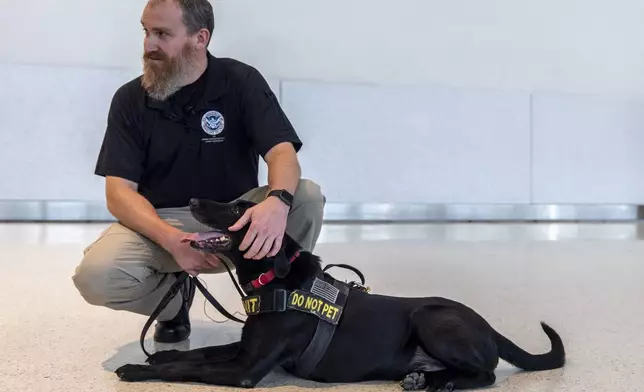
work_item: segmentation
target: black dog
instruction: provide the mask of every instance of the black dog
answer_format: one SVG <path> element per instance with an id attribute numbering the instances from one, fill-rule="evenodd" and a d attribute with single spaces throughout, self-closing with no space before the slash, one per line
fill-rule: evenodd
<path id="1" fill-rule="evenodd" d="M 276 366 L 282 366 L 288 371 L 310 380 L 333 383 L 345 383 L 375 380 L 395 380 L 406 390 L 450 391 L 456 389 L 471 389 L 493 385 L 496 379 L 494 371 L 500 358 L 520 368 L 533 371 L 561 368 L 565 361 L 564 346 L 558 334 L 545 323 L 541 324 L 551 343 L 551 352 L 539 355 L 529 354 L 496 331 L 476 312 L 462 304 L 443 298 L 402 298 L 370 294 L 358 288 L 340 284 L 322 270 L 319 257 L 307 252 L 301 252 L 297 243 L 286 234 L 281 252 L 275 257 L 258 260 L 246 260 L 238 247 L 246 231 L 231 232 L 227 230 L 253 203 L 243 201 L 227 204 L 198 199 L 191 201 L 191 211 L 195 218 L 215 230 L 193 241 L 193 247 L 227 258 L 234 264 L 238 279 L 251 294 L 244 299 L 244 307 L 249 315 L 243 328 L 241 341 L 221 346 L 209 347 L 183 352 L 174 350 L 155 353 L 148 359 L 149 365 L 126 365 L 115 371 L 120 378 L 127 381 L 160 380 L 172 382 L 193 382 L 217 385 L 253 388 Z"/>

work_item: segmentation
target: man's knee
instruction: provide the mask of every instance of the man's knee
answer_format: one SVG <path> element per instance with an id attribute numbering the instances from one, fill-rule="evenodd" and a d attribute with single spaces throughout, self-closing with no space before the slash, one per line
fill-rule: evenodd
<path id="1" fill-rule="evenodd" d="M 292 237 L 306 250 L 311 251 L 314 247 L 320 233 L 323 222 L 324 210 L 326 200 L 319 185 L 310 180 L 303 179 L 300 182 L 294 197 L 293 207 L 289 216 L 289 222 L 287 225 L 287 230 Z"/>
<path id="2" fill-rule="evenodd" d="M 322 192 L 321 188 L 318 184 L 313 181 L 306 179 L 301 179 L 296 190 L 294 197 L 294 205 L 299 206 L 313 205 L 312 207 L 316 208 L 323 207 L 326 202 L 326 199 Z"/>
<path id="3" fill-rule="evenodd" d="M 299 184 L 296 192 L 294 196 L 294 200 L 292 212 L 297 214 L 297 219 L 305 226 L 312 226 L 318 228 L 322 225 L 326 200 L 319 185 L 311 180 L 302 179 Z"/>
<path id="4" fill-rule="evenodd" d="M 143 295 L 145 275 L 152 272 L 147 268 L 122 265 L 113 254 L 89 251 L 77 267 L 72 278 L 74 285 L 87 303 L 98 306 L 113 307 L 118 304 L 126 302 L 130 299 Z M 139 270 L 134 272 L 133 268 Z"/>
<path id="5" fill-rule="evenodd" d="M 91 255 L 89 257 L 86 255 L 76 269 L 72 279 L 75 286 L 85 301 L 92 305 L 102 306 L 106 306 L 109 301 L 110 282 L 114 280 L 109 277 L 113 272 L 109 265 L 97 262 Z"/>

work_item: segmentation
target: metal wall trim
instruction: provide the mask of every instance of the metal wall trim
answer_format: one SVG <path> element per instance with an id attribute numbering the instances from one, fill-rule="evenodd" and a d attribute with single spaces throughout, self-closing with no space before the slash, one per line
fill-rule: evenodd
<path id="1" fill-rule="evenodd" d="M 642 220 L 644 206 L 623 204 L 549 204 L 545 205 L 523 204 L 506 204 L 502 205 L 490 204 L 426 204 L 366 203 L 327 203 L 325 210 L 325 222 L 514 222 L 548 222 L 631 221 Z M 0 221 L 5 222 L 109 222 L 115 220 L 102 201 L 38 201 L 0 200 Z"/>

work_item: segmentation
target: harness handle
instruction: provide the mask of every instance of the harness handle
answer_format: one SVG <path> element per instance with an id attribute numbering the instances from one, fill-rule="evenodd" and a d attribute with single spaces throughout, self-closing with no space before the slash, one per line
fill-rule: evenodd
<path id="1" fill-rule="evenodd" d="M 365 279 L 364 275 L 356 268 L 352 266 L 345 264 L 329 264 L 324 267 L 323 272 L 325 272 L 329 269 L 335 267 L 337 267 L 347 269 L 353 271 L 360 278 L 362 286 L 363 285 L 364 286 L 366 282 Z"/>

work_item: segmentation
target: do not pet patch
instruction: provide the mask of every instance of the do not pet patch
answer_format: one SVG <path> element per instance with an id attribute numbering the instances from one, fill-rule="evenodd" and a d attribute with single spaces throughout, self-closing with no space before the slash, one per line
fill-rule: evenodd
<path id="1" fill-rule="evenodd" d="M 332 324 L 338 324 L 343 308 L 325 299 L 300 290 L 297 290 L 292 292 L 289 296 L 287 303 L 288 308 L 316 315 L 319 318 Z"/>

